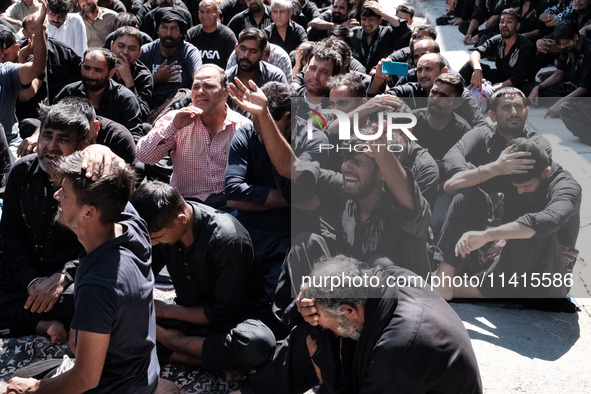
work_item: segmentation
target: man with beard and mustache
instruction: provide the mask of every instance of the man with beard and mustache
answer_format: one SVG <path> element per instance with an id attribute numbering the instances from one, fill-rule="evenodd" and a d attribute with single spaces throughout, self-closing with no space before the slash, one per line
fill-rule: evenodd
<path id="1" fill-rule="evenodd" d="M 453 292 L 454 297 L 509 297 L 548 298 L 532 303 L 528 300 L 526 304 L 550 310 L 554 309 L 574 312 L 574 305 L 564 299 L 570 287 L 567 281 L 557 281 L 550 285 L 536 286 L 536 277 L 567 278 L 575 264 L 566 266 L 561 249 L 578 255 L 575 246 L 578 235 L 580 222 L 581 188 L 574 178 L 558 164 L 552 161 L 549 155 L 535 141 L 525 138 L 516 138 L 504 152 L 521 153 L 528 153 L 528 158 L 533 162 L 530 169 L 502 177 L 512 186 L 504 193 L 504 210 L 500 225 L 495 227 L 482 223 L 477 227 L 467 227 L 455 247 L 455 255 L 464 258 L 475 258 L 478 253 L 470 254 L 474 251 L 494 256 L 498 261 L 485 271 L 486 277 L 495 278 L 498 284 L 500 277 L 515 278 L 514 284 L 505 288 L 494 286 L 494 282 L 485 279 L 479 287 L 466 283 L 462 286 L 454 285 Z M 488 251 L 484 246 L 490 242 L 494 242 Z"/>
<path id="2" fill-rule="evenodd" d="M 316 110 L 320 109 L 324 100 L 329 94 L 329 90 L 327 83 L 330 77 L 340 74 L 342 67 L 342 59 L 338 52 L 330 48 L 325 47 L 321 47 L 314 50 L 313 54 L 308 63 L 304 75 L 304 85 L 298 89 L 298 96 L 302 97 L 309 108 Z"/>
<path id="3" fill-rule="evenodd" d="M 442 160 L 444 156 L 453 145 L 455 145 L 464 134 L 471 129 L 470 125 L 453 111 L 461 104 L 460 98 L 464 90 L 463 82 L 459 75 L 450 73 L 443 73 L 436 78 L 434 84 L 429 93 L 427 108 L 417 109 L 412 112 L 417 117 L 417 123 L 413 128 L 413 133 L 417 138 L 422 147 L 427 148 L 429 152 L 438 163 L 442 164 Z"/>
<path id="4" fill-rule="evenodd" d="M 82 11 L 80 12 L 86 28 L 87 42 L 88 48 L 95 47 L 100 47 L 104 45 L 107 35 L 116 29 L 116 22 L 117 12 L 103 7 L 98 7 L 98 0 L 79 0 L 78 3 Z"/>
<path id="5" fill-rule="evenodd" d="M 308 39 L 311 41 L 319 41 L 327 37 L 327 33 L 328 29 L 335 25 L 342 25 L 350 29 L 359 25 L 359 23 L 356 19 L 352 18 L 351 12 L 355 3 L 353 0 L 334 0 L 331 9 L 324 12 L 312 20 L 309 24 Z"/>
<path id="6" fill-rule="evenodd" d="M 524 93 L 512 86 L 497 90 L 491 97 L 489 115 L 494 124 L 475 128 L 466 133 L 449 151 L 443 158 L 444 176 L 448 178 L 443 187 L 446 193 L 453 196 L 450 207 L 445 217 L 438 244 L 441 253 L 436 253 L 435 260 L 440 262 L 437 276 L 453 277 L 456 273 L 461 274 L 460 269 L 461 258 L 455 255 L 455 246 L 465 229 L 479 228 L 483 222 L 494 216 L 494 204 L 499 202 L 498 194 L 508 191 L 512 186 L 503 175 L 522 174 L 531 168 L 534 162 L 530 157 L 530 152 L 512 152 L 510 146 L 513 140 L 521 136 L 534 140 L 551 155 L 550 143 L 537 132 L 525 127 L 529 111 Z M 449 286 L 437 287 L 440 294 L 449 301 L 453 296 L 453 289 Z"/>
<path id="7" fill-rule="evenodd" d="M 531 41 L 519 34 L 520 20 L 519 10 L 515 8 L 509 8 L 502 11 L 499 23 L 500 34 L 493 36 L 475 49 L 470 56 L 470 60 L 459 71 L 465 81 L 469 81 L 473 87 L 481 91 L 484 78 L 492 83 L 495 90 L 505 87 L 513 86 L 519 88 L 527 95 L 532 90 L 535 73 L 535 49 Z M 480 62 L 483 56 L 488 58 L 494 57 L 496 69 Z"/>
<path id="8" fill-rule="evenodd" d="M 201 57 L 197 48 L 183 39 L 190 24 L 185 15 L 176 8 L 167 7 L 160 9 L 155 18 L 157 29 L 158 38 L 151 43 L 142 46 L 139 60 L 151 70 L 154 82 L 154 87 L 150 106 L 152 110 L 174 96 L 180 88 L 190 88 L 195 71 L 202 65 Z"/>
<path id="9" fill-rule="evenodd" d="M 106 48 L 90 48 L 85 52 L 81 69 L 81 81 L 66 85 L 55 98 L 55 102 L 69 96 L 85 97 L 96 110 L 97 115 L 110 119 L 123 125 L 134 135 L 139 136 L 143 135 L 140 105 L 134 93 L 124 86 L 112 80 L 116 70 L 117 57 Z"/>
<path id="10" fill-rule="evenodd" d="M 591 41 L 584 36 L 579 34 L 579 30 L 575 22 L 566 20 L 560 23 L 555 29 L 555 39 L 562 49 L 555 71 L 550 77 L 539 84 L 531 91 L 529 98 L 534 105 L 538 105 L 538 97 L 562 97 L 547 108 L 545 116 L 558 117 L 561 106 L 576 97 L 589 97 L 591 93 Z M 577 119 L 576 115 L 573 119 Z"/>
<path id="11" fill-rule="evenodd" d="M 263 30 L 272 24 L 270 8 L 264 4 L 263 0 L 245 0 L 247 9 L 237 14 L 229 21 L 228 26 L 234 33 L 238 37 L 243 30 L 247 28 L 256 28 Z"/>
<path id="12" fill-rule="evenodd" d="M 441 392 L 474 394 L 483 392 L 477 361 L 467 332 L 457 314 L 414 273 L 396 266 L 368 268 L 361 261 L 342 255 L 326 258 L 316 264 L 307 279 L 308 285 L 298 299 L 298 309 L 305 320 L 292 330 L 288 338 L 279 344 L 272 361 L 247 379 L 238 392 L 245 394 L 263 392 L 265 387 L 273 387 L 276 392 L 302 393 L 320 384 L 319 392 L 380 393 L 400 392 L 409 393 L 422 393 Z"/>
<path id="13" fill-rule="evenodd" d="M 237 78 L 244 84 L 248 86 L 248 81 L 253 80 L 257 86 L 261 86 L 268 82 L 278 82 L 288 84 L 284 73 L 278 68 L 266 62 L 262 61 L 263 53 L 268 44 L 268 39 L 265 33 L 261 30 L 254 28 L 247 28 L 241 32 L 238 38 L 238 42 L 235 47 L 236 55 L 236 65 L 225 71 L 229 82 L 233 82 Z"/>
<path id="14" fill-rule="evenodd" d="M 78 258 L 82 248 L 73 233 L 54 222 L 57 204 L 52 196 L 55 189 L 50 180 L 49 173 L 56 162 L 61 158 L 87 146 L 86 138 L 90 129 L 88 118 L 78 109 L 70 105 L 57 104 L 51 107 L 42 106 L 41 129 L 36 153 L 21 158 L 15 165 L 9 176 L 4 196 L 2 217 L 0 221 L 0 237 L 2 245 L 0 268 L 0 325 L 3 335 L 16 336 L 36 333 L 49 336 L 54 343 L 62 343 L 67 339 L 66 330 L 73 313 L 73 299 L 71 286 Z M 93 161 L 89 160 L 86 172 L 87 176 L 98 177 L 100 165 L 109 166 L 116 157 L 106 146 L 91 145 L 83 151 L 89 158 L 96 157 Z"/>
<path id="15" fill-rule="evenodd" d="M 386 94 L 392 95 L 403 98 L 409 98 L 404 101 L 413 109 L 421 108 L 427 106 L 427 99 L 437 77 L 442 74 L 448 72 L 448 68 L 443 57 L 437 53 L 426 53 L 417 60 L 417 69 L 416 67 L 417 82 L 408 82 L 386 90 Z M 461 97 L 461 104 L 453 111 L 461 116 L 472 127 L 482 126 L 488 123 L 482 114 L 480 107 L 474 98 L 465 88 Z M 377 71 L 375 80 L 382 74 L 381 71 Z"/>

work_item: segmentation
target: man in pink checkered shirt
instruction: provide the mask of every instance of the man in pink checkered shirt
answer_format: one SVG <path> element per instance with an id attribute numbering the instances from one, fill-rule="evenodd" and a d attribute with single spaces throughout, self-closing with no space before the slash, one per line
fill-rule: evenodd
<path id="1" fill-rule="evenodd" d="M 224 70 L 213 64 L 205 64 L 198 69 L 194 76 L 192 88 L 192 103 L 188 107 L 170 112 L 157 121 L 153 129 L 145 136 L 138 141 L 136 155 L 138 160 L 147 164 L 153 164 L 169 154 L 174 165 L 170 184 L 181 192 L 184 198 L 202 202 L 215 208 L 226 209 L 226 198 L 224 193 L 225 173 L 230 143 L 235 131 L 243 124 L 249 122 L 247 118 L 230 109 L 226 104 L 229 91 Z"/>

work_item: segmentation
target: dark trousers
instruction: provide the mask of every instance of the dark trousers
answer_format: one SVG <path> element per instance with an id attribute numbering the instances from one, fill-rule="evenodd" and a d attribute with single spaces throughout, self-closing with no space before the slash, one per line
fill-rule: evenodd
<path id="1" fill-rule="evenodd" d="M 591 130 L 590 126 L 591 122 L 591 98 L 585 98 L 583 99 L 573 99 L 563 104 L 559 113 L 560 117 L 569 131 L 580 139 L 585 144 L 591 145 Z"/>
<path id="2" fill-rule="evenodd" d="M 20 336 L 34 334 L 36 326 L 40 321 L 45 320 L 49 321 L 56 320 L 62 322 L 67 330 L 69 326 L 74 313 L 74 309 L 73 284 L 66 289 L 58 301 L 50 311 L 45 313 L 33 313 L 23 308 L 28 298 L 27 290 L 16 289 L 13 284 L 3 282 L 0 286 L 0 336 Z"/>

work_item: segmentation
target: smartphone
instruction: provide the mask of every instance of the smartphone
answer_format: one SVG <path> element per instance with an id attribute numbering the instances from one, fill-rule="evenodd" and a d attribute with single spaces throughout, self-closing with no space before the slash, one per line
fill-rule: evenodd
<path id="1" fill-rule="evenodd" d="M 391 75 L 402 76 L 407 76 L 408 74 L 408 63 L 398 62 L 385 62 L 383 63 L 382 64 L 382 73 Z"/>

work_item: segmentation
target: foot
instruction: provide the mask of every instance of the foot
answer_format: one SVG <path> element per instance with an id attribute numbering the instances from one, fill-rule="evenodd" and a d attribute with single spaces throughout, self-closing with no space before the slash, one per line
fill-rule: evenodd
<path id="1" fill-rule="evenodd" d="M 477 46 L 479 41 L 479 37 L 476 35 L 474 35 L 471 40 L 470 43 L 472 45 Z"/>
<path id="2" fill-rule="evenodd" d="M 52 321 L 40 321 L 36 327 L 36 331 L 38 334 L 48 336 L 53 344 L 60 345 L 66 342 L 67 338 L 67 333 L 62 323 L 56 320 Z"/>

